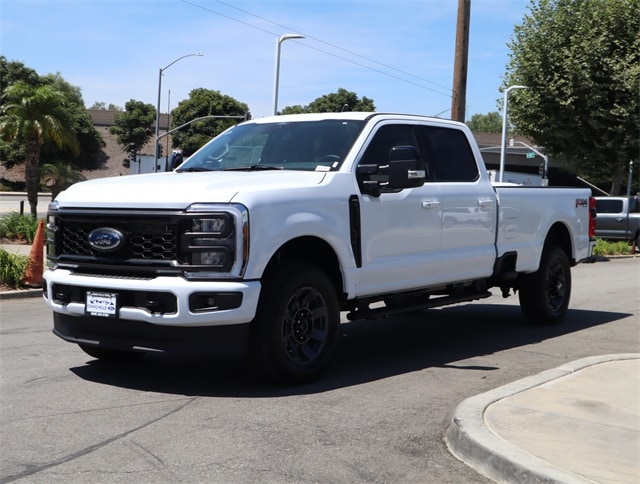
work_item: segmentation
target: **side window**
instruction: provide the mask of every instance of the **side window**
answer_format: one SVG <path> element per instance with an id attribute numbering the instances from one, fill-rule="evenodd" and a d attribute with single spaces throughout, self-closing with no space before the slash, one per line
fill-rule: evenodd
<path id="1" fill-rule="evenodd" d="M 596 202 L 596 209 L 597 213 L 613 213 L 615 214 L 623 212 L 623 204 L 622 200 L 618 199 L 598 199 Z"/>
<path id="2" fill-rule="evenodd" d="M 409 145 L 418 147 L 411 125 L 393 124 L 389 124 L 380 127 L 374 135 L 372 140 L 366 148 L 358 164 L 383 166 L 388 164 L 390 151 L 392 147 Z M 369 175 L 369 179 L 384 183 L 388 182 L 388 174 L 383 173 Z"/>
<path id="3" fill-rule="evenodd" d="M 476 160 L 466 137 L 461 130 L 429 126 L 422 126 L 421 135 L 425 147 L 423 151 L 432 179 L 439 182 L 472 182 L 477 180 L 479 176 Z"/>
<path id="4" fill-rule="evenodd" d="M 636 197 L 630 199 L 630 213 L 640 213 L 640 198 Z"/>

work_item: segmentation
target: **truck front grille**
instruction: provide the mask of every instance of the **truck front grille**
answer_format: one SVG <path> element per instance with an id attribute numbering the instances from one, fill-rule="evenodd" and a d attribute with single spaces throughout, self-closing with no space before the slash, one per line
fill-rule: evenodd
<path id="1" fill-rule="evenodd" d="M 47 216 L 47 261 L 49 269 L 64 268 L 75 273 L 99 276 L 138 277 L 177 276 L 196 279 L 216 279 L 220 277 L 239 277 L 246 265 L 248 224 L 248 216 L 244 207 L 213 204 L 194 204 L 184 210 L 150 210 L 59 208 L 52 204 Z M 245 258 L 237 258 L 240 249 Z"/>
<path id="2" fill-rule="evenodd" d="M 98 222 L 80 221 L 63 221 L 60 228 L 61 232 L 61 255 L 89 257 L 98 255 L 102 257 L 106 255 L 93 250 L 88 241 L 88 236 L 93 230 L 106 226 L 116 228 L 122 231 L 126 237 L 126 243 L 124 247 L 112 255 L 117 258 L 135 258 L 151 260 L 177 260 L 177 225 L 162 221 L 138 220 L 127 221 L 103 219 Z"/>
<path id="3" fill-rule="evenodd" d="M 130 211 L 114 212 L 77 211 L 57 212 L 55 220 L 55 226 L 51 227 L 48 236 L 48 258 L 59 263 L 72 263 L 79 269 L 83 267 L 111 266 L 111 269 L 131 267 L 174 267 L 183 262 L 180 257 L 179 234 L 189 222 L 183 213 L 171 212 L 134 212 Z M 95 229 L 115 229 L 122 236 L 123 242 L 115 250 L 98 250 L 89 243 L 90 235 Z"/>

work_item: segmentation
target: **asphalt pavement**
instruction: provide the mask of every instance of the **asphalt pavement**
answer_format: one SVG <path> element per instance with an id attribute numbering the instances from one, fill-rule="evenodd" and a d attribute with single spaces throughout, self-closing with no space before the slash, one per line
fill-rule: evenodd
<path id="1" fill-rule="evenodd" d="M 444 438 L 451 453 L 481 474 L 497 482 L 512 483 L 615 483 L 640 484 L 640 353 L 596 356 L 574 361 L 464 400 L 456 408 Z M 0 292 L 0 300 L 15 297 L 40 297 L 42 292 L 39 288 Z M 1 245 L 7 252 L 29 255 L 30 245 Z"/>

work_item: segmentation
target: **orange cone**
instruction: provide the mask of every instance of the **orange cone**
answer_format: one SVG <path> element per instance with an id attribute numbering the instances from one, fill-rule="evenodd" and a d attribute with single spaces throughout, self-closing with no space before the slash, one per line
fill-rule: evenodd
<path id="1" fill-rule="evenodd" d="M 41 287 L 43 280 L 43 261 L 44 239 L 44 221 L 42 218 L 38 224 L 32 245 L 29 257 L 29 262 L 23 278 L 23 283 L 25 286 L 36 287 Z"/>

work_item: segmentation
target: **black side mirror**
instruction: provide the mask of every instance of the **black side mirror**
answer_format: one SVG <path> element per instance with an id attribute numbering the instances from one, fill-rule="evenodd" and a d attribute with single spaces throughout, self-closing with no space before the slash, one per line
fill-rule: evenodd
<path id="1" fill-rule="evenodd" d="M 381 193 L 381 189 L 380 182 L 376 180 L 371 180 L 371 177 L 380 173 L 380 166 L 373 164 L 362 164 L 357 166 L 357 176 L 360 187 L 363 193 L 376 197 L 379 197 Z"/>
<path id="2" fill-rule="evenodd" d="M 426 178 L 426 166 L 417 149 L 413 146 L 396 146 L 390 149 L 388 170 L 389 178 L 389 188 L 398 189 L 417 187 L 424 185 Z"/>

